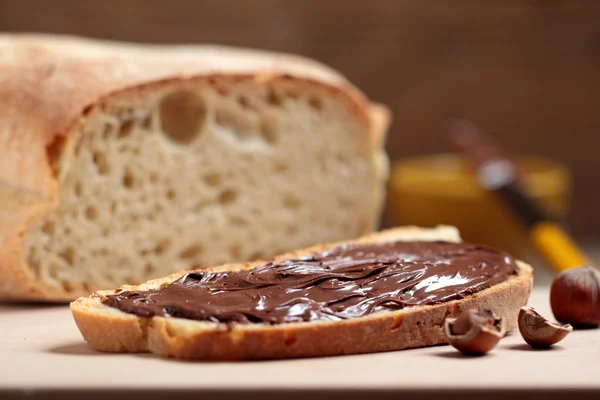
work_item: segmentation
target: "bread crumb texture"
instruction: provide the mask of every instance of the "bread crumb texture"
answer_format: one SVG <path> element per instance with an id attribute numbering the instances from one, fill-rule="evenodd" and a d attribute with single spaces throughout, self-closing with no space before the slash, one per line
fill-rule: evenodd
<path id="1" fill-rule="evenodd" d="M 373 229 L 380 205 L 382 183 L 375 162 L 376 154 L 365 127 L 348 103 L 318 85 L 302 87 L 283 80 L 261 83 L 251 79 L 235 81 L 224 77 L 220 79 L 181 81 L 152 86 L 111 98 L 95 108 L 75 126 L 59 162 L 59 197 L 53 210 L 40 218 L 25 236 L 24 262 L 39 283 L 75 296 L 99 289 L 140 282 L 182 269 L 262 258 L 316 243 L 357 237 Z"/>

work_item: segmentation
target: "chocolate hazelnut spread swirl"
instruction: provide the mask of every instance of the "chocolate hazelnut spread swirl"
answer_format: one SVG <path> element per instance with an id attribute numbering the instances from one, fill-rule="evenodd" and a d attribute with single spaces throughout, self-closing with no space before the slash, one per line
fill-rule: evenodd
<path id="1" fill-rule="evenodd" d="M 159 289 L 144 291 L 127 291 L 106 297 L 103 302 L 122 311 L 140 316 L 174 317 L 219 323 L 256 323 L 277 324 L 295 322 L 354 318 L 385 310 L 396 310 L 411 306 L 436 304 L 459 299 L 505 281 L 518 270 L 515 260 L 505 252 L 484 246 L 464 243 L 434 242 L 394 242 L 390 243 L 345 245 L 301 258 L 267 263 L 251 270 L 219 272 L 204 272 L 198 269 Z"/>

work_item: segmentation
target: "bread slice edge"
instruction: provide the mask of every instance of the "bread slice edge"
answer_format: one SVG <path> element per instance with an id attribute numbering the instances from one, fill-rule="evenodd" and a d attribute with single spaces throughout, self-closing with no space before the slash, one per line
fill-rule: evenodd
<path id="1" fill-rule="evenodd" d="M 497 285 L 461 299 L 435 305 L 410 307 L 396 311 L 385 311 L 358 318 L 341 321 L 320 321 L 276 325 L 250 324 L 227 325 L 176 318 L 140 317 L 125 313 L 101 303 L 103 297 L 117 292 L 117 290 L 105 290 L 94 292 L 90 297 L 82 297 L 71 303 L 71 309 L 76 323 L 84 338 L 93 349 L 106 352 L 151 352 L 158 355 L 182 359 L 215 361 L 294 358 L 391 351 L 447 343 L 442 326 L 445 318 L 455 316 L 467 309 L 489 309 L 506 319 L 509 330 L 516 328 L 519 309 L 527 303 L 533 282 L 532 267 L 518 260 L 518 274 Z M 383 242 L 392 240 L 461 241 L 458 231 L 454 227 L 440 226 L 436 228 L 401 227 L 379 232 L 353 240 L 320 245 L 280 255 L 274 259 L 291 258 L 326 250 L 341 244 Z M 190 271 L 182 271 L 136 286 L 122 286 L 120 290 L 151 290 L 180 277 Z M 263 261 L 241 264 L 228 264 L 206 269 L 212 271 L 249 269 L 261 265 Z"/>

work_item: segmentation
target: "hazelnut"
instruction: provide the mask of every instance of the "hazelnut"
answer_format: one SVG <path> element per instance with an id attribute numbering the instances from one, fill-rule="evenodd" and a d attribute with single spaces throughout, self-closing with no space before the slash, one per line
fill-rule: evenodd
<path id="1" fill-rule="evenodd" d="M 519 312 L 518 321 L 519 331 L 526 342 L 533 347 L 548 347 L 557 343 L 566 337 L 572 330 L 572 326 L 568 324 L 562 324 L 551 322 L 544 318 L 531 307 L 522 307 Z"/>
<path id="2" fill-rule="evenodd" d="M 596 269 L 590 266 L 582 266 L 564 271 L 556 276 L 551 286 L 550 297 L 551 308 L 556 319 L 563 323 L 568 323 L 576 327 L 583 326 L 596 326 L 600 325 L 600 272 Z"/>
<path id="3" fill-rule="evenodd" d="M 473 309 L 461 313 L 458 318 L 447 318 L 444 322 L 444 332 L 450 344 L 460 351 L 467 354 L 476 355 L 484 354 L 491 350 L 505 334 L 506 330 L 505 320 L 494 315 L 492 311 L 488 310 L 477 310 Z"/>

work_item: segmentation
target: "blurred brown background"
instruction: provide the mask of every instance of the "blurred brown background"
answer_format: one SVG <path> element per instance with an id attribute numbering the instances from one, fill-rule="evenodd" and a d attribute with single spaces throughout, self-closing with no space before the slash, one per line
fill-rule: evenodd
<path id="1" fill-rule="evenodd" d="M 220 0 L 204 1 L 182 0 L 107 0 L 103 1 L 71 0 L 0 0 L 0 30 L 69 33 L 105 38 L 147 42 L 210 42 L 294 52 L 319 59 L 342 71 L 372 98 L 389 104 L 396 118 L 387 144 L 391 158 L 449 150 L 440 134 L 448 117 L 470 117 L 513 152 L 538 154 L 564 161 L 572 170 L 575 181 L 575 195 L 570 225 L 578 235 L 600 235 L 600 120 L 600 1 L 505 0 L 501 1 L 338 0 L 264 0 L 248 1 Z"/>

